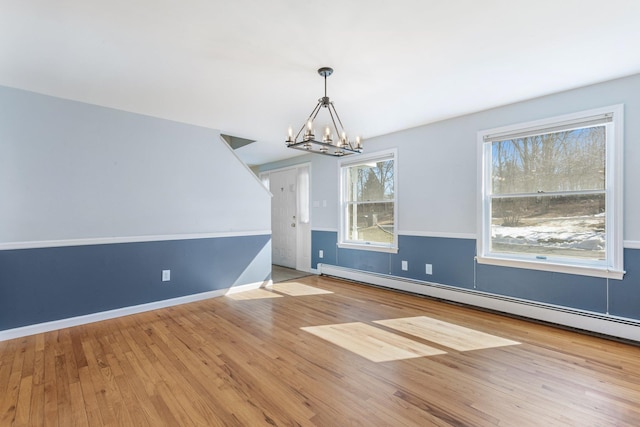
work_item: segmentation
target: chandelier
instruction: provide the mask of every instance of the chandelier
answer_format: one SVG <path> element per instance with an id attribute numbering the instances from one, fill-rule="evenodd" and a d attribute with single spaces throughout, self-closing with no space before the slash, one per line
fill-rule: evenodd
<path id="1" fill-rule="evenodd" d="M 323 67 L 318 70 L 318 74 L 324 78 L 324 86 L 325 90 L 324 97 L 320 98 L 317 104 L 307 119 L 294 138 L 292 126 L 288 130 L 288 136 L 286 140 L 287 147 L 309 152 L 333 156 L 343 156 L 353 154 L 361 153 L 363 149 L 362 140 L 359 136 L 355 138 L 355 143 L 348 138 L 341 121 L 333 104 L 327 95 L 327 77 L 333 73 L 333 69 L 329 67 Z M 331 121 L 324 126 L 321 139 L 316 139 L 314 127 L 314 121 L 322 108 L 326 108 Z"/>

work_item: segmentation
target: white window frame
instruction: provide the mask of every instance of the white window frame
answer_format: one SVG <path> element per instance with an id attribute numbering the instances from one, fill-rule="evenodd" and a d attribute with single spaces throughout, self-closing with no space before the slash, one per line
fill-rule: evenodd
<path id="1" fill-rule="evenodd" d="M 519 124 L 486 130 L 478 132 L 478 182 L 477 227 L 478 233 L 476 258 L 478 263 L 606 278 L 622 280 L 624 274 L 623 265 L 623 160 L 624 106 L 620 104 L 611 106 Z M 569 129 L 572 124 L 586 123 L 589 119 L 611 114 L 611 121 L 606 124 L 606 171 L 605 200 L 606 218 L 605 222 L 606 242 L 606 262 L 601 264 L 579 260 L 574 262 L 565 258 L 555 259 L 541 259 L 521 254 L 490 253 L 491 219 L 489 197 L 491 189 L 491 146 L 492 142 L 504 139 L 543 133 L 549 133 L 556 130 Z"/>
<path id="2" fill-rule="evenodd" d="M 397 149 L 390 149 L 364 155 L 360 155 L 350 158 L 342 160 L 339 165 L 339 181 L 340 189 L 339 194 L 340 200 L 339 207 L 340 211 L 339 216 L 340 220 L 338 242 L 338 247 L 343 248 L 374 251 L 392 253 L 398 253 L 398 164 Z M 348 234 L 346 228 L 347 224 L 348 206 L 346 199 L 347 192 L 346 171 L 348 167 L 370 162 L 389 159 L 393 159 L 394 163 L 394 198 L 393 202 L 394 210 L 394 218 L 393 241 L 391 244 L 382 244 L 378 242 L 366 242 L 346 240 Z"/>

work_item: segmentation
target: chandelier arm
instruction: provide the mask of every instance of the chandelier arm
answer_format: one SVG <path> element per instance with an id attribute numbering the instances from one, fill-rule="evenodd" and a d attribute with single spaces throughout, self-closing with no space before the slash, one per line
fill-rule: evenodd
<path id="1" fill-rule="evenodd" d="M 331 102 L 329 109 L 330 114 L 333 121 L 333 114 L 331 113 L 332 109 L 340 125 L 340 130 L 336 125 L 334 120 L 334 127 L 342 133 L 346 134 L 344 130 L 344 127 L 334 106 Z M 355 149 L 353 145 L 349 139 L 345 137 L 345 143 L 351 150 Z M 343 135 L 339 135 L 340 141 L 342 136 Z"/>
<path id="2" fill-rule="evenodd" d="M 344 132 L 344 128 L 339 128 L 336 124 L 335 117 L 334 119 L 335 108 L 332 109 L 333 105 L 331 103 L 328 109 L 332 122 L 334 127 L 338 133 L 338 135 L 336 135 L 336 139 L 337 137 L 339 141 L 341 137 L 341 136 L 340 132 Z M 336 115 L 337 117 L 337 112 Z"/>
<path id="3" fill-rule="evenodd" d="M 298 139 L 298 138 L 305 128 L 309 120 L 313 121 L 317 115 L 319 111 L 321 106 L 321 102 L 318 102 L 318 103 L 314 108 L 308 118 L 303 124 L 301 128 L 297 134 L 294 140 L 295 141 L 299 140 Z"/>
<path id="4" fill-rule="evenodd" d="M 344 127 L 337 112 L 337 111 L 334 106 L 332 102 L 330 104 L 330 108 L 329 110 L 333 109 L 333 113 L 334 112 L 337 119 L 340 125 L 341 129 L 341 131 L 344 131 Z M 336 128 L 337 130 L 337 127 Z"/>
<path id="5" fill-rule="evenodd" d="M 316 118 L 318 114 L 321 109 L 322 105 L 322 102 L 319 101 L 316 107 L 315 112 L 316 113 L 312 113 L 312 116 L 310 115 L 309 119 L 313 121 L 315 121 Z"/>

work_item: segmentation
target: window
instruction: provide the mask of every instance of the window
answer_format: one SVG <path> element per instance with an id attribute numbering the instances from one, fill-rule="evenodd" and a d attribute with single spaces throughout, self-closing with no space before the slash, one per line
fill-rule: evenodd
<path id="1" fill-rule="evenodd" d="M 623 274 L 622 245 L 622 125 L 623 109 L 621 105 L 536 122 L 479 132 L 479 217 L 478 262 L 569 273 L 621 279 Z"/>
<path id="2" fill-rule="evenodd" d="M 396 211 L 396 174 L 397 166 L 395 150 L 389 152 L 373 154 L 368 156 L 358 156 L 357 160 L 345 161 L 341 163 L 341 222 L 339 242 L 339 247 L 345 247 L 392 252 L 397 252 Z"/>

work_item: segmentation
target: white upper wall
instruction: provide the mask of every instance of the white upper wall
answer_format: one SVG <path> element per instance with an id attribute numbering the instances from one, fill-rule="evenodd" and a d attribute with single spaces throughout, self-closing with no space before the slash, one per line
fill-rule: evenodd
<path id="1" fill-rule="evenodd" d="M 93 238 L 218 233 L 241 233 L 270 230 L 270 195 L 220 138 L 218 131 L 37 94 L 0 86 L 0 244 L 5 243 Z"/>
<path id="2" fill-rule="evenodd" d="M 624 185 L 625 240 L 640 241 L 640 175 L 640 74 L 628 77 L 514 104 L 394 133 L 365 141 L 365 151 L 369 153 L 391 147 L 398 148 L 398 198 L 399 208 L 398 229 L 401 234 L 418 233 L 428 235 L 450 234 L 464 236 L 476 235 L 477 167 L 477 131 L 623 103 L 625 108 L 624 157 L 625 162 Z M 338 230 L 338 171 L 339 159 L 309 154 L 286 163 L 292 163 L 312 160 L 312 200 L 321 202 L 319 207 L 312 208 L 312 228 Z M 271 164 L 262 168 L 271 168 L 280 164 Z M 327 200 L 327 206 L 323 207 L 323 200 Z"/>

